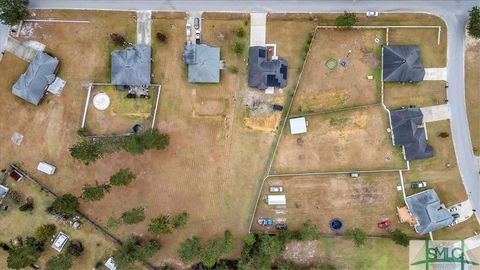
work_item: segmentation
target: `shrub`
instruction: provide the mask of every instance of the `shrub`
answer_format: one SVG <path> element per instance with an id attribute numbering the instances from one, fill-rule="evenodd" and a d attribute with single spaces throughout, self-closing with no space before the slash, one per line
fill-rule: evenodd
<path id="1" fill-rule="evenodd" d="M 127 137 L 122 141 L 121 146 L 124 150 L 130 153 L 135 154 L 142 154 L 146 150 L 154 149 L 159 150 L 164 149 L 169 143 L 169 135 L 160 133 L 157 129 L 150 129 L 143 133 L 137 134 Z"/>
<path id="2" fill-rule="evenodd" d="M 336 270 L 337 268 L 333 265 L 325 263 L 320 263 L 322 264 L 319 264 L 311 268 L 313 269 L 310 270 Z"/>
<path id="3" fill-rule="evenodd" d="M 336 26 L 340 28 L 345 28 L 349 29 L 353 26 L 358 22 L 358 19 L 355 13 L 350 13 L 346 11 L 345 10 L 344 14 L 337 17 L 335 23 L 336 21 Z"/>
<path id="4" fill-rule="evenodd" d="M 245 245 L 249 246 L 253 246 L 254 245 L 256 241 L 255 236 L 254 234 L 250 233 L 245 236 L 244 241 Z"/>
<path id="5" fill-rule="evenodd" d="M 156 234 L 168 234 L 172 233 L 172 231 L 170 225 L 170 221 L 169 217 L 164 215 L 160 215 L 160 216 L 154 219 L 152 219 L 148 229 L 148 231 L 153 233 Z"/>
<path id="6" fill-rule="evenodd" d="M 70 154 L 73 158 L 77 159 L 84 162 L 87 166 L 90 162 L 93 162 L 103 157 L 103 152 L 102 154 L 101 149 L 98 144 L 90 140 L 84 140 L 80 142 L 69 148 Z"/>
<path id="7" fill-rule="evenodd" d="M 110 181 L 111 185 L 118 186 L 122 185 L 125 186 L 127 185 L 136 178 L 135 174 L 127 168 L 123 169 L 121 169 L 113 175 L 110 177 Z"/>
<path id="8" fill-rule="evenodd" d="M 41 254 L 41 253 L 38 249 L 31 245 L 24 245 L 22 246 L 13 248 L 9 250 L 9 254 L 7 258 L 7 267 L 13 269 L 19 269 L 24 268 L 32 264 L 36 263 Z"/>
<path id="9" fill-rule="evenodd" d="M 477 39 L 480 39 L 480 9 L 478 6 L 474 6 L 469 12 L 470 17 L 469 18 L 468 26 L 467 27 L 469 35 Z"/>
<path id="10" fill-rule="evenodd" d="M 241 27 L 237 27 L 234 29 L 234 33 L 238 38 L 242 38 L 245 37 L 246 33 L 245 29 L 244 28 L 240 26 Z"/>
<path id="11" fill-rule="evenodd" d="M 77 129 L 77 135 L 81 137 L 85 137 L 89 135 L 89 132 L 87 128 L 81 128 Z"/>
<path id="12" fill-rule="evenodd" d="M 60 197 L 59 197 L 54 201 L 50 207 L 56 214 L 60 214 L 73 215 L 77 210 L 79 206 L 79 203 L 78 198 L 71 194 L 66 194 Z"/>
<path id="13" fill-rule="evenodd" d="M 113 258 L 115 262 L 117 269 L 127 269 L 133 262 L 138 261 L 143 261 L 149 258 L 155 254 L 161 247 L 160 243 L 156 240 L 151 240 L 143 241 L 136 237 L 132 237 L 126 241 L 113 253 Z"/>
<path id="14" fill-rule="evenodd" d="M 345 238 L 352 241 L 353 242 L 355 247 L 359 247 L 365 244 L 365 243 L 367 239 L 367 235 L 365 232 L 358 228 L 354 228 L 352 229 L 348 229 L 345 234 Z"/>
<path id="15" fill-rule="evenodd" d="M 392 233 L 391 237 L 394 242 L 399 245 L 407 247 L 409 244 L 409 240 L 408 236 L 404 233 L 400 231 L 397 229 L 395 229 Z"/>
<path id="16" fill-rule="evenodd" d="M 295 268 L 295 264 L 294 266 L 293 262 L 286 260 L 279 260 L 281 261 L 277 262 L 277 270 L 294 270 Z"/>
<path id="17" fill-rule="evenodd" d="M 83 253 L 84 249 L 83 244 L 78 240 L 71 240 L 67 245 L 65 253 L 74 257 L 78 257 Z"/>
<path id="18" fill-rule="evenodd" d="M 71 268 L 72 266 L 73 261 L 73 257 L 67 254 L 60 254 L 58 255 L 53 257 L 48 260 L 45 266 L 45 270 L 67 270 Z"/>
<path id="19" fill-rule="evenodd" d="M 111 40 L 113 41 L 115 45 L 118 45 L 122 46 L 126 43 L 126 39 L 120 34 L 118 33 L 112 33 L 110 36 Z"/>
<path id="20" fill-rule="evenodd" d="M 180 258 L 183 262 L 191 262 L 195 260 L 199 257 L 202 247 L 200 242 L 200 238 L 194 236 L 192 237 L 187 239 L 180 244 L 180 247 L 177 252 Z"/>
<path id="21" fill-rule="evenodd" d="M 23 212 L 28 211 L 32 211 L 34 208 L 33 199 L 29 197 L 28 199 L 27 197 L 27 202 L 21 206 L 20 205 L 19 210 Z"/>
<path id="22" fill-rule="evenodd" d="M 156 36 L 157 40 L 162 43 L 166 43 L 167 42 L 167 38 L 166 35 L 162 34 L 164 33 L 158 32 L 157 31 Z"/>
<path id="23" fill-rule="evenodd" d="M 9 0 L 0 0 L 0 21 L 8 25 L 12 26 L 18 23 L 23 20 L 28 16 L 29 12 L 27 7 L 29 3 L 29 0 L 17 0 L 13 1 Z"/>
<path id="24" fill-rule="evenodd" d="M 82 196 L 81 196 L 84 201 L 95 201 L 100 200 L 105 196 L 105 192 L 109 192 L 110 188 L 110 185 L 102 184 L 104 185 L 98 185 L 98 182 L 95 186 L 87 185 L 84 186 Z"/>
<path id="25" fill-rule="evenodd" d="M 56 226 L 53 224 L 46 224 L 42 225 L 36 229 L 34 235 L 37 240 L 44 242 L 48 240 L 53 236 L 55 235 L 56 231 Z"/>
<path id="26" fill-rule="evenodd" d="M 129 211 L 124 212 L 121 217 L 124 223 L 127 224 L 134 224 L 142 222 L 145 218 L 144 209 L 143 207 L 138 207 L 140 208 L 135 208 Z"/>
<path id="27" fill-rule="evenodd" d="M 307 220 L 307 221 L 303 223 L 301 227 L 299 232 L 299 236 L 301 240 L 318 240 L 320 236 L 320 234 L 317 227 L 311 220 Z"/>
<path id="28" fill-rule="evenodd" d="M 187 212 L 183 212 L 173 216 L 171 220 L 172 226 L 173 228 L 178 229 L 182 228 L 186 225 L 189 215 Z"/>
<path id="29" fill-rule="evenodd" d="M 440 132 L 438 135 L 438 137 L 445 138 L 449 137 L 450 134 L 447 132 Z"/>
<path id="30" fill-rule="evenodd" d="M 235 42 L 232 48 L 233 52 L 239 56 L 242 55 L 245 49 L 245 43 L 241 42 Z"/>
<path id="31" fill-rule="evenodd" d="M 232 73 L 233 74 L 237 74 L 239 72 L 239 68 L 236 66 L 228 66 L 228 71 Z"/>

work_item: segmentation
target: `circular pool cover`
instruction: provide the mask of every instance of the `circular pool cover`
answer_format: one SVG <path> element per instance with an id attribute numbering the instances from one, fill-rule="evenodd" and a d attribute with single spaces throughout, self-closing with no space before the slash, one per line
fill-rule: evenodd
<path id="1" fill-rule="evenodd" d="M 105 110 L 109 107 L 110 103 L 110 99 L 109 99 L 108 95 L 102 92 L 95 95 L 93 99 L 93 104 L 96 109 L 101 111 Z"/>
<path id="2" fill-rule="evenodd" d="M 335 218 L 331 220 L 329 224 L 331 229 L 335 231 L 336 231 L 340 230 L 343 226 L 343 222 L 339 219 L 337 218 Z"/>
<path id="3" fill-rule="evenodd" d="M 335 59 L 331 58 L 327 60 L 326 63 L 327 68 L 329 68 L 331 70 L 335 69 L 337 65 L 337 61 Z"/>

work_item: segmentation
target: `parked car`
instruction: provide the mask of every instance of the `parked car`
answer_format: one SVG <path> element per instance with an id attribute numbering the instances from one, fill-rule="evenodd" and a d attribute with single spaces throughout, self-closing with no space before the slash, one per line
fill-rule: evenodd
<path id="1" fill-rule="evenodd" d="M 275 104 L 272 106 L 273 110 L 278 111 L 282 111 L 283 110 L 283 106 L 276 104 Z"/>
<path id="2" fill-rule="evenodd" d="M 186 36 L 190 37 L 191 35 L 191 24 L 186 24 Z"/>
<path id="3" fill-rule="evenodd" d="M 412 189 L 423 188 L 427 186 L 427 182 L 425 181 L 416 181 L 418 182 L 413 182 L 411 183 L 411 187 Z"/>
<path id="4" fill-rule="evenodd" d="M 200 44 L 201 42 L 201 34 L 200 30 L 196 30 L 195 36 L 196 42 L 196 44 Z"/>
<path id="5" fill-rule="evenodd" d="M 53 175 L 56 169 L 56 167 L 50 164 L 43 162 L 39 162 L 38 167 L 37 165 L 37 170 L 38 170 L 44 173 L 51 175 Z"/>
<path id="6" fill-rule="evenodd" d="M 194 27 L 195 29 L 199 29 L 200 27 L 200 20 L 197 16 L 194 20 Z"/>
<path id="7" fill-rule="evenodd" d="M 367 11 L 366 14 L 367 17 L 378 17 L 379 13 L 376 11 Z"/>
<path id="8" fill-rule="evenodd" d="M 259 218 L 258 220 L 258 224 L 262 226 L 271 226 L 273 224 L 273 220 L 270 218 Z"/>
<path id="9" fill-rule="evenodd" d="M 281 186 L 270 186 L 269 189 L 270 192 L 273 193 L 278 193 L 283 192 L 283 187 Z"/>
<path id="10" fill-rule="evenodd" d="M 458 208 L 456 207 L 450 207 L 452 208 L 448 208 L 448 211 L 451 213 L 459 211 L 458 210 Z"/>
<path id="11" fill-rule="evenodd" d="M 276 224 L 275 228 L 277 229 L 275 230 L 287 230 L 288 228 L 289 227 L 285 224 Z"/>
<path id="12" fill-rule="evenodd" d="M 460 214 L 456 213 L 455 213 L 451 215 L 453 216 L 451 217 L 454 217 L 454 219 L 458 219 L 460 216 Z"/>
<path id="13" fill-rule="evenodd" d="M 386 219 L 382 221 L 378 223 L 377 222 L 377 227 L 380 228 L 386 228 L 390 227 L 391 223 L 392 222 L 388 219 Z"/>

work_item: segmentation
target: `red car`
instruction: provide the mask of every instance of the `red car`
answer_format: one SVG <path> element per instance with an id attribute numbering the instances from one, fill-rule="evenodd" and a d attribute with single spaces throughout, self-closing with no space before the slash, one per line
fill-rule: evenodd
<path id="1" fill-rule="evenodd" d="M 389 219 L 385 219 L 387 220 L 384 220 L 378 223 L 377 226 L 379 228 L 387 228 L 391 225 L 391 221 Z"/>

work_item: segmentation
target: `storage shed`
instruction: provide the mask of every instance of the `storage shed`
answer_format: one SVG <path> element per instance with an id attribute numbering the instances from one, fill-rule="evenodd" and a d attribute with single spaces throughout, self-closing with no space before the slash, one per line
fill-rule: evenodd
<path id="1" fill-rule="evenodd" d="M 267 204 L 270 205 L 286 205 L 286 196 L 284 195 L 268 195 L 267 200 Z"/>
<path id="2" fill-rule="evenodd" d="M 296 134 L 300 134 L 308 132 L 307 131 L 307 123 L 304 116 L 299 118 L 293 118 L 289 120 L 290 126 L 290 130 L 292 135 Z"/>

